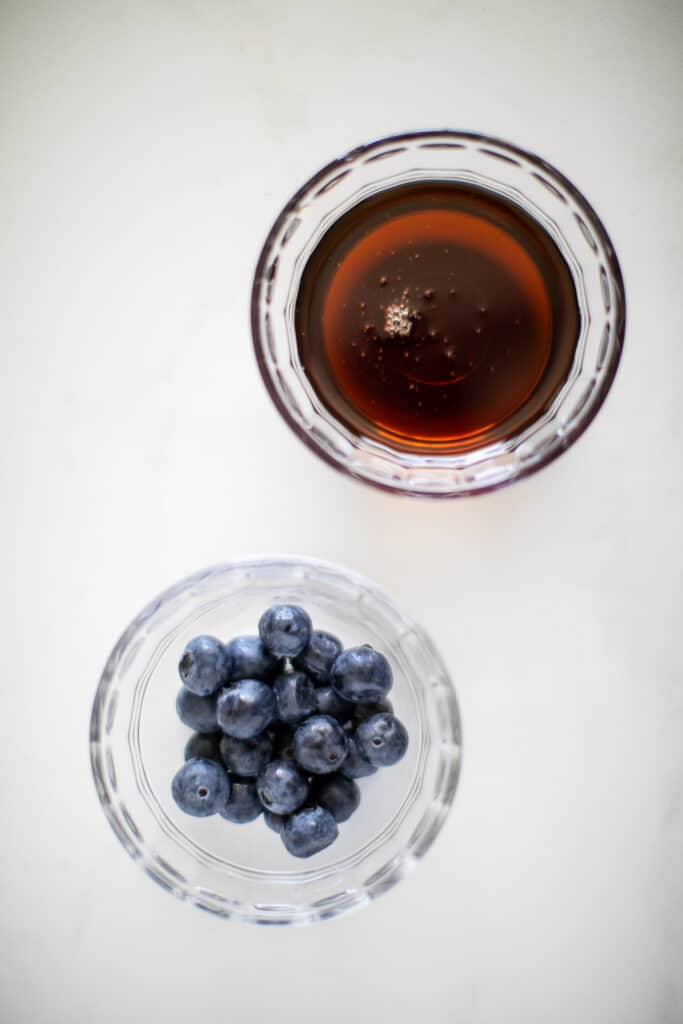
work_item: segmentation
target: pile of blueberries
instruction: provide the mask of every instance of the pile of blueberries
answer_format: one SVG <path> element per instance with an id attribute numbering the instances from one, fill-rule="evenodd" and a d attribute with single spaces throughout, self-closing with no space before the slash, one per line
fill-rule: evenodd
<path id="1" fill-rule="evenodd" d="M 263 813 L 266 824 L 280 835 L 287 850 L 296 857 L 309 857 L 330 845 L 338 835 L 337 824 L 347 820 L 360 804 L 360 792 L 356 781 L 400 760 L 406 752 L 409 737 L 386 696 L 393 682 L 388 659 L 368 645 L 344 650 L 339 640 L 327 632 L 313 630 L 309 615 L 297 605 L 274 605 L 261 616 L 258 636 L 240 636 L 225 644 L 210 636 L 198 636 L 187 643 L 178 666 L 182 685 L 175 704 L 181 721 L 196 731 L 185 746 L 185 763 L 172 780 L 172 796 L 180 809 L 199 818 L 217 813 L 233 823 L 248 823 Z"/>

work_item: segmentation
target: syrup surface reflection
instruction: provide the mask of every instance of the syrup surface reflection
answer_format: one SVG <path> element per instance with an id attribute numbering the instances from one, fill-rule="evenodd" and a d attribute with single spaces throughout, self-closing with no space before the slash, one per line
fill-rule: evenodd
<path id="1" fill-rule="evenodd" d="M 572 277 L 554 243 L 540 226 L 516 206 L 477 188 L 425 182 L 388 190 L 361 203 L 337 221 L 317 246 L 305 269 L 297 300 L 296 327 L 300 358 L 311 383 L 326 406 L 356 433 L 412 450 L 463 450 L 506 437 L 538 417 L 561 387 L 571 366 L 580 323 Z"/>

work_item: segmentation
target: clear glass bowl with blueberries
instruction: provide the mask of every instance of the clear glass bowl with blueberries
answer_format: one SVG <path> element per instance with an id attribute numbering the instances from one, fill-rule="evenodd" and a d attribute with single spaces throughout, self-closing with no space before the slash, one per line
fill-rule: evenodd
<path id="1" fill-rule="evenodd" d="M 261 558 L 212 568 L 180 582 L 147 606 L 128 627 L 111 653 L 96 693 L 91 722 L 91 763 L 99 797 L 116 836 L 151 879 L 175 895 L 219 916 L 257 923 L 311 923 L 360 907 L 399 882 L 425 853 L 442 827 L 456 790 L 461 752 L 459 712 L 448 672 L 428 636 L 371 583 L 344 569 L 307 559 Z"/>

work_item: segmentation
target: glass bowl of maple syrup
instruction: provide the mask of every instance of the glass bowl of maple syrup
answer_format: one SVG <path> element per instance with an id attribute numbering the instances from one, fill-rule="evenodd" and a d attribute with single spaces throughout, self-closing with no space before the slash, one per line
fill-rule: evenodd
<path id="1" fill-rule="evenodd" d="M 617 371 L 625 330 L 624 288 L 618 261 L 604 227 L 589 203 L 561 173 L 539 158 L 499 140 L 472 133 L 441 131 L 395 135 L 356 149 L 323 168 L 292 197 L 273 226 L 259 258 L 252 294 L 252 329 L 259 368 L 275 406 L 296 434 L 331 465 L 366 482 L 396 493 L 454 498 L 492 490 L 525 476 L 550 462 L 580 436 L 601 407 Z"/>

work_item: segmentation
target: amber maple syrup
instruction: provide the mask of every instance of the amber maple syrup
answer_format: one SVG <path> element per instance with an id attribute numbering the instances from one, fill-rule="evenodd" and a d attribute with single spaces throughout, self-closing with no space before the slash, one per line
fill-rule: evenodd
<path id="1" fill-rule="evenodd" d="M 324 236 L 305 267 L 297 299 L 296 328 L 301 363 L 321 401 L 354 432 L 408 450 L 461 451 L 511 436 L 546 410 L 570 372 L 579 330 L 579 314 L 571 273 L 547 231 L 516 205 L 475 187 L 423 182 L 389 189 L 361 203 L 340 218 Z"/>

